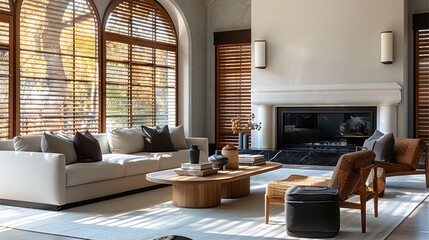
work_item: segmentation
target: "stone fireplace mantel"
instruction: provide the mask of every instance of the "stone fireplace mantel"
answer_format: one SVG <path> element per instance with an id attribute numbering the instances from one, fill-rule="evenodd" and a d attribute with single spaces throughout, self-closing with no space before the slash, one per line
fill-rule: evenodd
<path id="1" fill-rule="evenodd" d="M 275 126 L 276 114 L 275 108 L 288 106 L 297 107 L 301 106 L 306 107 L 312 106 L 316 107 L 327 106 L 377 106 L 377 129 L 383 132 L 393 132 L 396 136 L 397 126 L 397 106 L 401 101 L 401 91 L 402 87 L 396 83 L 360 83 L 356 84 L 328 84 L 306 85 L 290 85 L 282 87 L 275 86 L 253 87 L 251 91 L 252 93 L 252 104 L 257 107 L 257 116 L 258 122 L 262 122 L 263 126 L 259 132 L 254 132 L 253 139 L 258 139 L 252 143 L 257 142 L 257 146 L 252 147 L 265 148 L 275 148 L 275 137 L 276 131 Z"/>

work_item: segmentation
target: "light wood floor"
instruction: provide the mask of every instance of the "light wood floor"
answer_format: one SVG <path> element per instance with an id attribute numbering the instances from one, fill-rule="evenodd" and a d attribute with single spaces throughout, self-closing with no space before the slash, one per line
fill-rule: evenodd
<path id="1" fill-rule="evenodd" d="M 405 239 L 410 240 L 425 240 L 429 239 L 429 196 L 391 235 L 386 239 L 391 240 L 401 240 Z M 17 240 L 26 240 L 30 239 L 35 240 L 81 240 L 84 238 L 74 238 L 65 236 L 53 235 L 41 233 L 31 232 L 12 229 L 6 229 L 0 228 L 0 239 L 4 239 L 6 240 L 10 239 Z M 364 234 L 362 239 L 365 239 Z"/>
<path id="2" fill-rule="evenodd" d="M 425 201 L 401 224 L 387 239 L 390 240 L 401 240 L 405 239 L 416 240 L 425 240 L 429 239 L 429 197 L 427 197 Z"/>

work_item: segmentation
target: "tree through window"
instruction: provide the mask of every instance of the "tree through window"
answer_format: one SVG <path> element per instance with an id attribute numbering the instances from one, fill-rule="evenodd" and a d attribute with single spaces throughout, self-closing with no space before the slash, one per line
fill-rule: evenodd
<path id="1" fill-rule="evenodd" d="M 99 63 L 98 40 L 99 28 L 97 16 L 94 9 L 93 4 L 90 0 L 22 0 L 19 15 L 20 39 L 19 45 L 20 69 L 19 75 L 20 99 L 20 134 L 39 134 L 44 131 L 62 131 L 71 133 L 77 130 L 81 131 L 86 130 L 96 132 L 100 131 L 99 70 Z"/>

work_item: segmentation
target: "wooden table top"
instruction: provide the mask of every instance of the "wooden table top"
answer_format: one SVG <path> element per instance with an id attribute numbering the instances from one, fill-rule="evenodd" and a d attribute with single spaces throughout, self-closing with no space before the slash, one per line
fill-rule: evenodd
<path id="1" fill-rule="evenodd" d="M 178 184 L 176 183 L 185 184 L 189 184 L 213 182 L 224 183 L 250 177 L 251 176 L 267 172 L 282 168 L 283 164 L 275 162 L 266 162 L 266 164 L 257 166 L 239 166 L 239 169 L 235 170 L 219 170 L 218 173 L 211 175 L 202 177 L 194 176 L 180 176 L 176 174 L 175 169 L 164 170 L 150 173 L 146 175 L 146 179 L 152 182 L 166 184 Z"/>

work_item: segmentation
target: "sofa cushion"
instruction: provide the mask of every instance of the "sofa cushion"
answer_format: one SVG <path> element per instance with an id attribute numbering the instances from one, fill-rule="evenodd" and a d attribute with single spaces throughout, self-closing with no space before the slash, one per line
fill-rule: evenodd
<path id="1" fill-rule="evenodd" d="M 41 147 L 41 136 L 39 135 L 35 136 L 15 136 L 13 139 L 14 147 L 15 151 L 23 151 L 38 152 L 42 152 Z"/>
<path id="2" fill-rule="evenodd" d="M 182 125 L 180 125 L 176 127 L 169 127 L 170 137 L 175 149 L 178 150 L 183 149 L 187 149 L 189 148 L 187 144 L 186 143 L 185 138 L 184 129 Z"/>
<path id="3" fill-rule="evenodd" d="M 73 143 L 68 136 L 61 136 L 48 133 L 43 133 L 42 135 L 41 144 L 41 148 L 43 152 L 50 153 L 60 153 L 64 154 L 66 162 L 66 164 L 71 164 L 77 162 L 77 157 Z"/>
<path id="4" fill-rule="evenodd" d="M 168 125 L 163 126 L 165 127 L 160 128 L 158 127 L 154 129 L 155 128 L 150 128 L 143 125 L 142 128 L 143 133 L 144 137 L 145 149 L 146 152 L 164 152 L 175 151 L 175 148 L 171 140 Z"/>
<path id="5" fill-rule="evenodd" d="M 144 151 L 144 140 L 143 133 L 141 128 L 134 128 L 130 129 L 115 129 L 108 131 L 108 140 L 111 152 L 114 153 L 121 153 L 126 154 L 131 153 L 140 152 Z"/>
<path id="6" fill-rule="evenodd" d="M 92 134 L 88 131 L 87 131 L 83 134 L 77 131 L 73 139 L 73 142 L 78 160 L 80 162 L 86 162 L 84 163 L 101 161 L 102 159 L 102 155 L 100 146 L 98 142 Z"/>
<path id="7" fill-rule="evenodd" d="M 132 154 L 103 154 L 103 161 L 108 162 L 117 163 L 123 165 L 124 169 L 124 176 L 128 176 L 142 174 L 157 171 L 159 170 L 159 162 L 152 154 L 145 152 L 140 153 Z"/>
<path id="8" fill-rule="evenodd" d="M 102 154 L 109 154 L 110 152 L 108 140 L 108 134 L 106 133 L 96 133 L 98 134 L 93 134 L 93 135 L 98 141 L 99 142 Z"/>
<path id="9" fill-rule="evenodd" d="M 107 180 L 119 178 L 124 176 L 124 169 L 122 165 L 117 163 L 104 161 L 98 161 L 100 162 L 86 163 L 79 163 L 71 164 L 66 166 L 66 183 L 67 187 L 75 186 L 94 182 Z"/>
<path id="10" fill-rule="evenodd" d="M 391 162 L 393 157 L 393 151 L 395 142 L 394 137 L 392 133 L 383 134 L 383 133 L 377 130 L 375 130 L 374 134 L 370 137 L 364 142 L 363 147 L 367 148 L 369 150 L 373 151 L 376 155 L 376 160 L 382 161 Z"/>
<path id="11" fill-rule="evenodd" d="M 177 168 L 181 166 L 181 163 L 184 163 L 189 162 L 189 150 L 177 150 L 179 151 L 170 152 L 154 153 L 150 153 L 159 160 L 159 170 L 171 169 L 172 168 Z M 200 158 L 201 156 L 201 152 L 203 151 L 200 151 Z"/>

